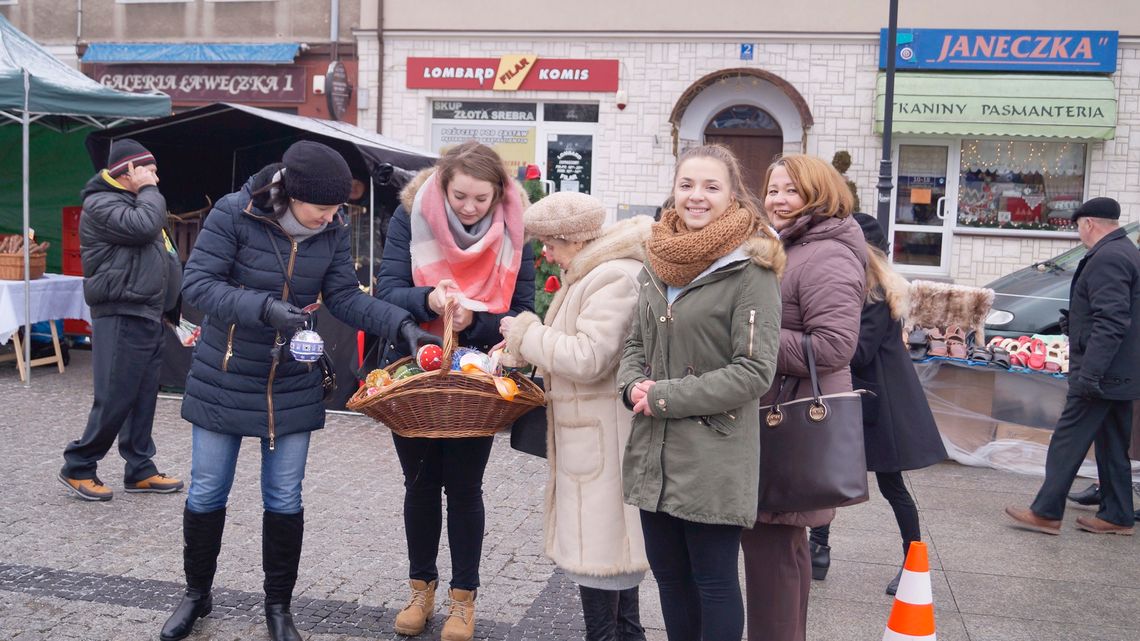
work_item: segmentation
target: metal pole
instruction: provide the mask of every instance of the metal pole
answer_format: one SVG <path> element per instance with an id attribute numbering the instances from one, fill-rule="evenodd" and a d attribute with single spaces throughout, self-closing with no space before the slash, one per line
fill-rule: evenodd
<path id="1" fill-rule="evenodd" d="M 896 64 L 898 0 L 889 0 L 889 16 L 886 58 L 887 62 L 884 104 L 884 116 L 879 181 L 877 185 L 877 218 L 884 230 L 890 230 L 890 212 L 893 188 L 892 143 L 894 87 Z"/>
<path id="2" fill-rule="evenodd" d="M 30 387 L 31 362 L 31 332 L 30 283 L 30 240 L 27 235 L 30 225 L 30 213 L 29 204 L 30 192 L 29 185 L 30 181 L 29 170 L 30 138 L 30 98 L 30 75 L 27 69 L 23 69 L 24 101 L 22 119 L 22 174 L 23 178 L 22 191 L 23 200 L 22 211 L 23 215 L 24 255 L 24 324 L 25 328 L 23 345 L 25 374 L 24 381 L 25 387 Z"/>
<path id="3" fill-rule="evenodd" d="M 375 288 L 376 281 L 375 264 L 375 182 L 370 174 L 369 205 L 368 217 L 369 223 L 369 259 L 368 270 L 369 278 L 368 291 L 374 297 L 376 293 Z"/>

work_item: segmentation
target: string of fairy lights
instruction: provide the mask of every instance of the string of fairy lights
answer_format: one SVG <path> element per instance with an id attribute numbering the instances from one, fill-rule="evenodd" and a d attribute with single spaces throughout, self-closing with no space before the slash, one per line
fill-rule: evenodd
<path id="1" fill-rule="evenodd" d="M 991 140 L 974 140 L 962 141 L 961 167 L 963 171 L 982 171 L 998 173 L 1038 173 L 1047 178 L 1051 176 L 1071 176 L 1083 173 L 1083 161 L 1085 153 L 1085 145 L 1081 143 L 1038 141 Z"/>

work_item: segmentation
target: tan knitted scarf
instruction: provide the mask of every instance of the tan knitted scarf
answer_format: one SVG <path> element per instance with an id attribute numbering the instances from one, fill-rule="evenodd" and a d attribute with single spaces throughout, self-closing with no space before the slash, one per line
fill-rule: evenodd
<path id="1" fill-rule="evenodd" d="M 759 219 L 746 209 L 741 208 L 734 202 L 724 214 L 700 230 L 690 230 L 675 209 L 662 211 L 661 220 L 653 225 L 650 239 L 647 244 L 648 261 L 654 272 L 669 286 L 682 287 L 688 284 L 715 261 L 731 252 L 756 233 L 760 223 Z"/>

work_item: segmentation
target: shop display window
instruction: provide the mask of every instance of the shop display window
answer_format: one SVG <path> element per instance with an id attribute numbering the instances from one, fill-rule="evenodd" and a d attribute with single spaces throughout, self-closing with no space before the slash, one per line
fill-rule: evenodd
<path id="1" fill-rule="evenodd" d="M 1019 230 L 1070 231 L 1074 229 L 1070 216 L 1084 198 L 1087 148 L 1084 143 L 1065 141 L 1029 141 L 964 139 L 961 144 L 960 177 L 957 210 L 957 226 Z"/>

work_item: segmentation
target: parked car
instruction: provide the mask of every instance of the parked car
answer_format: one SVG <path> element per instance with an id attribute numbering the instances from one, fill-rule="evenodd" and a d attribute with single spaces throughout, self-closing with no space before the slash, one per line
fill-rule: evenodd
<path id="1" fill-rule="evenodd" d="M 1053 258 L 1039 262 L 1000 278 L 985 286 L 995 291 L 994 303 L 985 323 L 986 335 L 989 339 L 995 336 L 1017 337 L 1023 335 L 1059 333 L 1058 321 L 1060 309 L 1068 307 L 1070 283 L 1075 269 L 1088 250 L 1082 244 Z M 1140 234 L 1140 223 L 1131 223 L 1123 227 L 1135 244 Z"/>

